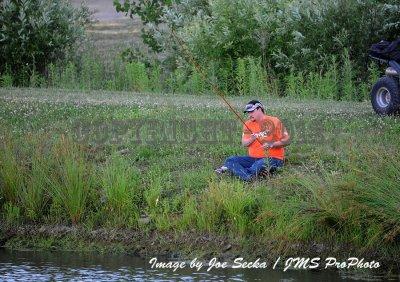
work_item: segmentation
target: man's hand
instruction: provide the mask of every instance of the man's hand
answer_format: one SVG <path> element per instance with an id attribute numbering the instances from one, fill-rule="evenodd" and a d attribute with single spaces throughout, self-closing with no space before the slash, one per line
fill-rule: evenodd
<path id="1" fill-rule="evenodd" d="M 269 130 L 264 130 L 266 131 L 262 131 L 258 133 L 255 133 L 251 134 L 256 136 L 256 138 L 260 138 L 268 136 L 269 132 Z"/>
<path id="2" fill-rule="evenodd" d="M 276 143 L 280 143 L 278 142 L 267 142 L 265 143 L 261 146 L 265 149 L 272 149 L 270 148 L 278 147 Z"/>
<path id="3" fill-rule="evenodd" d="M 269 132 L 268 130 L 267 130 L 256 133 L 252 133 L 249 138 L 245 140 L 243 138 L 242 141 L 242 145 L 246 147 L 247 147 L 252 144 L 255 140 L 268 136 Z M 262 142 L 261 140 L 258 141 Z"/>

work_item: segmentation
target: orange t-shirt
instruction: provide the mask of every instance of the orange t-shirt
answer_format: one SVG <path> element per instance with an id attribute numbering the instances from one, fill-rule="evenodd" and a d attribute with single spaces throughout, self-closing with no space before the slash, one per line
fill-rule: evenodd
<path id="1" fill-rule="evenodd" d="M 269 148 L 267 154 L 262 146 L 265 142 L 275 142 L 281 140 L 283 136 L 284 128 L 283 124 L 278 118 L 271 116 L 265 115 L 263 119 L 260 123 L 250 120 L 245 123 L 250 128 L 251 132 L 246 126 L 243 126 L 243 135 L 245 139 L 250 138 L 252 133 L 256 133 L 265 132 L 262 137 L 258 137 L 258 139 L 248 146 L 248 155 L 251 157 L 258 158 L 271 157 L 283 160 L 284 158 L 284 147 L 274 148 Z M 261 143 L 258 141 L 260 139 Z"/>

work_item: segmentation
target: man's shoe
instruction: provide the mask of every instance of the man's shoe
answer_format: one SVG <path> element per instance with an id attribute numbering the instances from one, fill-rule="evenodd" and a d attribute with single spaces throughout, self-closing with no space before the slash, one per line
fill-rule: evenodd
<path id="1" fill-rule="evenodd" d="M 222 174 L 228 170 L 229 169 L 225 166 L 222 166 L 216 169 L 215 168 L 215 172 L 219 175 Z"/>
<path id="2" fill-rule="evenodd" d="M 270 169 L 264 168 L 258 172 L 258 178 L 266 178 L 270 176 L 271 176 L 271 174 L 269 170 Z"/>

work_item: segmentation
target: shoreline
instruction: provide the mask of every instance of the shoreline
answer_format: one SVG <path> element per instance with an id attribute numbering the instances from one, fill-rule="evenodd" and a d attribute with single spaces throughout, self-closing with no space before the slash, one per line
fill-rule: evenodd
<path id="1" fill-rule="evenodd" d="M 163 232 L 155 230 L 141 230 L 110 228 L 89 229 L 81 226 L 51 225 L 26 225 L 10 226 L 0 223 L 0 248 L 11 250 L 95 252 L 106 254 L 122 254 L 133 255 L 145 259 L 156 257 L 164 261 L 173 261 L 178 260 L 189 261 L 194 258 L 205 261 L 209 261 L 213 258 L 232 264 L 236 258 L 243 258 L 243 261 L 254 261 L 258 260 L 275 261 L 278 257 L 287 258 L 321 258 L 321 262 L 330 257 L 336 258 L 340 261 L 345 261 L 351 257 L 356 257 L 365 261 L 376 261 L 380 263 L 380 270 L 400 270 L 400 254 L 393 252 L 391 257 L 384 256 L 381 249 L 360 250 L 352 246 L 338 243 L 304 242 L 288 242 L 251 237 L 245 238 L 236 238 L 191 230 L 187 231 Z"/>

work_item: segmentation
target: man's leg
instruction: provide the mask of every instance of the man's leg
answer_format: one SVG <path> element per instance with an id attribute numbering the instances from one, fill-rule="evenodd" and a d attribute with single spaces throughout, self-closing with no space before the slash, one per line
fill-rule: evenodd
<path id="1" fill-rule="evenodd" d="M 266 167 L 265 163 L 266 159 L 264 158 L 260 158 L 258 159 L 254 159 L 256 160 L 253 164 L 249 169 L 250 172 L 252 176 L 258 176 L 260 172 L 262 172 Z"/>
<path id="2" fill-rule="evenodd" d="M 275 173 L 279 168 L 283 167 L 284 163 L 284 161 L 276 158 L 268 158 L 269 164 L 269 172 L 271 175 Z"/>
<path id="3" fill-rule="evenodd" d="M 279 168 L 283 167 L 284 163 L 284 161 L 276 158 L 269 158 L 265 159 L 261 159 L 255 162 L 251 169 L 253 170 L 255 175 L 259 175 L 261 177 L 272 176 Z"/>
<path id="4" fill-rule="evenodd" d="M 246 181 L 250 180 L 250 179 L 252 175 L 251 171 L 249 169 L 257 159 L 247 156 L 233 156 L 231 157 L 230 157 L 226 160 L 225 165 L 233 174 L 237 176 L 241 179 Z"/>

